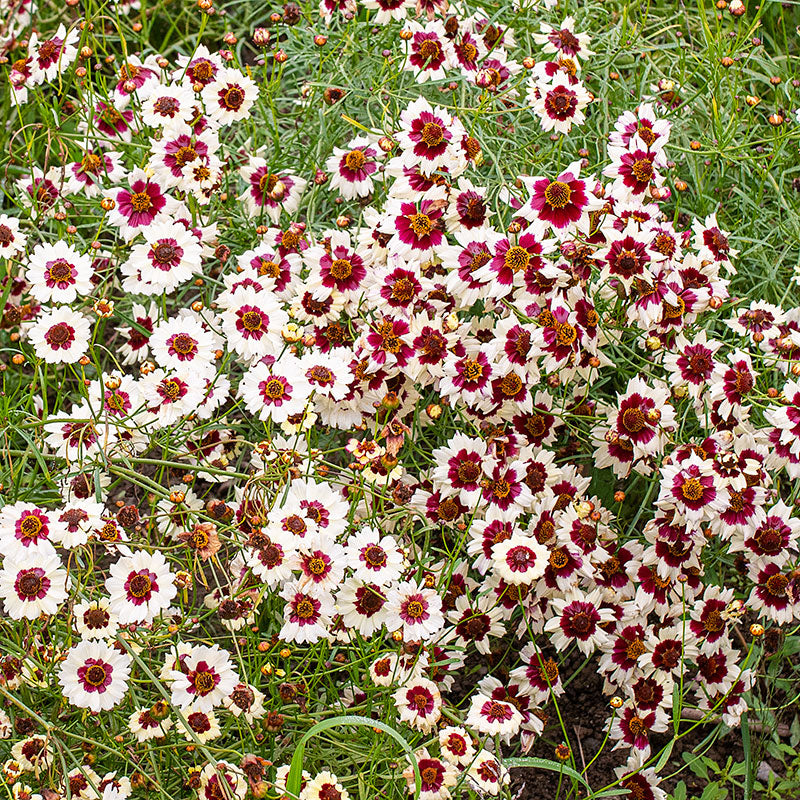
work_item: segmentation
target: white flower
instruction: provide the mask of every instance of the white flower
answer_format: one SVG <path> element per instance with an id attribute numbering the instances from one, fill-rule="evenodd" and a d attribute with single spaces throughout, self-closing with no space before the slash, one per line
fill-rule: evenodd
<path id="1" fill-rule="evenodd" d="M 198 376 L 209 377 L 215 373 L 215 338 L 198 320 L 186 315 L 168 320 L 164 320 L 154 327 L 149 343 L 153 356 L 157 363 L 165 369 L 178 371 L 187 370 Z"/>
<path id="2" fill-rule="evenodd" d="M 289 417 L 302 412 L 312 389 L 299 368 L 299 360 L 291 356 L 285 356 L 279 361 L 270 366 L 261 361 L 246 372 L 239 386 L 239 394 L 242 398 L 248 411 L 263 421 L 271 419 L 276 422 L 283 422 Z"/>
<path id="3" fill-rule="evenodd" d="M 108 593 L 112 611 L 117 614 L 121 624 L 126 625 L 132 623 L 150 622 L 170 605 L 177 593 L 173 575 L 162 553 L 158 550 L 150 554 L 144 551 L 138 551 L 129 556 L 124 556 L 109 567 L 109 575 L 104 584 Z"/>
<path id="4" fill-rule="evenodd" d="M 60 604 L 67 598 L 67 574 L 54 550 L 50 552 L 39 550 L 7 556 L 0 571 L 0 592 L 6 612 L 13 619 L 35 619 L 42 614 L 50 616 L 56 613 Z"/>
<path id="5" fill-rule="evenodd" d="M 114 637 L 118 628 L 118 621 L 116 615 L 111 611 L 109 601 L 105 597 L 90 601 L 84 601 L 75 605 L 73 609 L 76 629 L 81 637 L 85 639 L 109 639 Z"/>
<path id="6" fill-rule="evenodd" d="M 516 585 L 530 585 L 544 575 L 548 563 L 549 551 L 533 537 L 515 533 L 509 538 L 493 546 L 492 553 L 492 564 L 499 577 L 508 583 Z"/>
<path id="7" fill-rule="evenodd" d="M 216 645 L 210 646 L 195 646 L 182 661 L 180 669 L 172 672 L 168 678 L 172 681 L 171 690 L 171 702 L 182 709 L 191 706 L 202 711 L 209 711 L 215 706 L 221 704 L 238 682 L 238 676 L 234 670 L 228 652 Z"/>
<path id="8" fill-rule="evenodd" d="M 354 576 L 366 582 L 373 582 L 385 586 L 399 579 L 405 565 L 403 556 L 393 536 L 382 536 L 371 527 L 365 527 L 350 537 L 347 542 L 347 566 L 354 570 Z"/>
<path id="9" fill-rule="evenodd" d="M 71 649 L 61 666 L 58 679 L 63 689 L 64 695 L 72 705 L 97 712 L 110 709 L 119 703 L 126 693 L 131 663 L 130 656 L 120 652 L 106 643 L 84 640 Z"/>
<path id="10" fill-rule="evenodd" d="M 251 108 L 258 97 L 259 91 L 255 82 L 247 76 L 233 68 L 223 67 L 217 71 L 213 81 L 203 88 L 201 96 L 210 119 L 214 125 L 227 125 L 235 121 L 248 117 Z"/>
<path id="11" fill-rule="evenodd" d="M 36 356 L 48 363 L 75 363 L 85 354 L 88 347 L 91 331 L 91 324 L 84 315 L 65 306 L 41 312 L 28 330 L 28 338 L 34 348 Z"/>
<path id="12" fill-rule="evenodd" d="M 92 292 L 91 277 L 93 273 L 91 257 L 80 253 L 67 242 L 59 240 L 55 244 L 43 243 L 36 245 L 28 260 L 26 279 L 31 284 L 30 293 L 42 303 L 54 302 L 71 303 L 79 296 L 82 298 Z"/>

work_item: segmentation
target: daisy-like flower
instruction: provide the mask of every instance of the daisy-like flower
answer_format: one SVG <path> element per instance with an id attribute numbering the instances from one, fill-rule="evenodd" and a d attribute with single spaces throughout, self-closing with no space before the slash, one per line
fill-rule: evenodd
<path id="1" fill-rule="evenodd" d="M 109 639 L 114 637 L 118 628 L 118 621 L 116 615 L 111 611 L 109 602 L 105 597 L 90 601 L 84 601 L 75 605 L 73 609 L 73 613 L 76 628 L 80 636 L 85 639 Z"/>
<path id="2" fill-rule="evenodd" d="M 588 212 L 600 207 L 600 202 L 590 194 L 584 180 L 579 179 L 581 162 L 575 162 L 553 179 L 544 177 L 522 178 L 531 195 L 521 213 L 532 223 L 532 231 L 542 238 L 550 227 L 559 236 L 576 229 L 588 234 L 589 222 Z"/>
<path id="3" fill-rule="evenodd" d="M 503 787 L 510 783 L 510 773 L 491 752 L 482 749 L 469 764 L 468 777 L 471 784 L 482 794 L 493 796 L 499 795 Z"/>
<path id="4" fill-rule="evenodd" d="M 28 331 L 28 339 L 33 346 L 36 356 L 48 363 L 57 364 L 75 363 L 86 353 L 91 335 L 91 323 L 83 314 L 65 305 L 40 313 L 35 319 Z"/>
<path id="5" fill-rule="evenodd" d="M 214 711 L 210 710 L 205 711 L 194 706 L 190 706 L 182 710 L 183 719 L 178 719 L 176 728 L 187 741 L 193 742 L 198 741 L 202 744 L 212 741 L 222 735 L 218 719 Z M 218 785 L 216 791 L 223 791 Z M 211 793 L 208 797 L 214 797 Z"/>
<path id="6" fill-rule="evenodd" d="M 156 550 L 152 553 L 138 551 L 122 557 L 109 567 L 109 575 L 105 582 L 105 587 L 109 597 L 111 609 L 123 625 L 133 623 L 151 622 L 163 611 L 168 608 L 177 593 L 174 577 L 161 551 Z"/>
<path id="7" fill-rule="evenodd" d="M 413 6 L 412 0 L 363 0 L 363 7 L 377 13 L 371 17 L 371 21 L 378 25 L 387 25 L 393 20 L 404 20 L 408 12 Z"/>
<path id="8" fill-rule="evenodd" d="M 494 602 L 493 598 L 485 593 L 472 602 L 464 595 L 457 597 L 455 603 L 455 608 L 447 613 L 448 620 L 454 624 L 459 643 L 466 648 L 472 643 L 479 653 L 489 655 L 491 648 L 491 637 L 503 636 L 505 629 L 502 619 L 502 611 Z"/>
<path id="9" fill-rule="evenodd" d="M 565 77 L 554 76 L 551 81 L 533 84 L 528 91 L 528 103 L 540 119 L 541 128 L 545 131 L 554 131 L 565 134 L 569 133 L 573 125 L 582 125 L 585 121 L 584 110 L 591 100 L 591 96 L 580 81 L 573 83 Z"/>
<path id="10" fill-rule="evenodd" d="M 298 546 L 298 554 L 295 568 L 300 570 L 301 574 L 299 584 L 305 588 L 313 587 L 316 592 L 331 591 L 340 584 L 344 574 L 345 560 L 345 552 L 342 546 L 332 541 L 326 534 L 319 533 L 313 536 L 305 536 Z"/>
<path id="11" fill-rule="evenodd" d="M 583 57 L 593 55 L 592 51 L 588 49 L 590 38 L 588 34 L 575 32 L 575 19 L 571 16 L 566 16 L 558 28 L 547 23 L 540 23 L 540 33 L 532 35 L 536 43 L 542 45 L 543 53 L 555 53 L 572 58 L 579 56 Z"/>
<path id="12" fill-rule="evenodd" d="M 639 147 L 656 151 L 663 150 L 669 138 L 671 123 L 667 120 L 657 118 L 652 104 L 647 103 L 639 106 L 633 111 L 626 111 L 622 113 L 615 123 L 615 128 L 609 136 L 609 144 L 615 147 L 637 150 L 637 139 Z"/>
<path id="13" fill-rule="evenodd" d="M 247 164 L 241 168 L 240 173 L 248 187 L 239 199 L 244 201 L 251 216 L 256 217 L 264 212 L 275 225 L 280 220 L 281 212 L 285 211 L 288 215 L 292 215 L 297 211 L 300 199 L 307 184 L 306 180 L 288 171 L 272 172 L 269 163 L 261 157 L 252 156 Z"/>
<path id="14" fill-rule="evenodd" d="M 427 749 L 423 748 L 414 753 L 421 779 L 421 789 L 419 795 L 419 800 L 446 800 L 451 797 L 449 789 L 457 783 L 458 777 L 458 771 L 454 765 L 447 761 L 431 756 Z M 410 794 L 415 794 L 415 773 L 410 764 L 403 773 Z"/>
<path id="15" fill-rule="evenodd" d="M 89 294 L 92 289 L 91 278 L 93 273 L 91 256 L 79 254 L 71 245 L 61 240 L 54 245 L 43 243 L 36 246 L 29 258 L 25 277 L 31 285 L 30 293 L 42 303 L 53 302 L 72 303 L 79 294 L 83 296 Z"/>
<path id="16" fill-rule="evenodd" d="M 341 615 L 343 624 L 347 630 L 356 630 L 364 637 L 370 637 L 382 628 L 386 619 L 386 597 L 382 587 L 374 583 L 367 583 L 353 577 L 344 582 L 336 595 L 336 612 Z"/>
<path id="17" fill-rule="evenodd" d="M 349 361 L 334 351 L 324 354 L 313 352 L 306 353 L 300 360 L 299 367 L 315 396 L 329 398 L 334 401 L 341 401 L 349 392 L 353 377 Z"/>
<path id="18" fill-rule="evenodd" d="M 142 168 L 136 168 L 131 171 L 126 181 L 127 186 L 111 192 L 116 205 L 108 214 L 108 223 L 113 226 L 119 228 L 120 235 L 128 241 L 155 224 L 166 221 L 167 217 L 176 207 L 175 201 L 166 195 L 164 189 L 158 182 L 151 180 Z"/>
<path id="19" fill-rule="evenodd" d="M 80 160 L 72 163 L 67 168 L 68 181 L 63 194 L 82 194 L 86 197 L 97 197 L 101 192 L 102 186 L 106 183 L 115 183 L 123 178 L 126 170 L 121 162 L 121 154 L 113 151 L 97 152 L 88 148 Z"/>
<path id="20" fill-rule="evenodd" d="M 152 127 L 179 128 L 191 122 L 197 115 L 195 109 L 196 100 L 190 86 L 183 84 L 173 84 L 168 86 L 160 85 L 153 91 L 142 105 L 141 113 L 143 122 Z"/>
<path id="21" fill-rule="evenodd" d="M 438 169 L 453 165 L 456 152 L 455 146 L 459 144 L 464 133 L 463 125 L 446 111 L 440 107 L 434 107 L 424 98 L 420 97 L 406 107 L 400 116 L 401 127 L 396 135 L 397 141 L 403 149 L 402 163 L 409 168 L 418 166 L 424 174 L 429 174 Z"/>
<path id="22" fill-rule="evenodd" d="M 67 597 L 67 574 L 54 550 L 48 551 L 40 549 L 21 552 L 5 558 L 0 573 L 0 593 L 6 613 L 11 619 L 35 619 L 42 614 L 51 616 L 57 612 L 59 606 Z"/>
<path id="23" fill-rule="evenodd" d="M 155 415 L 154 423 L 156 427 L 165 427 L 174 423 L 183 417 L 196 411 L 205 396 L 205 383 L 202 377 L 191 372 L 189 367 L 175 372 L 167 372 L 162 369 L 157 369 L 144 376 L 139 382 L 140 391 L 149 411 Z"/>
<path id="24" fill-rule="evenodd" d="M 27 238 L 26 234 L 19 230 L 20 221 L 17 217 L 13 217 L 6 214 L 0 214 L 0 255 L 6 258 L 10 258 L 19 253 L 24 251 Z"/>
<path id="25" fill-rule="evenodd" d="M 126 653 L 122 653 L 110 645 L 103 642 L 84 640 L 75 645 L 67 654 L 59 669 L 58 679 L 64 694 L 70 704 L 96 712 L 107 710 L 117 705 L 126 694 L 131 665 L 131 657 Z"/>
<path id="26" fill-rule="evenodd" d="M 410 38 L 404 42 L 406 54 L 406 59 L 403 65 L 404 70 L 414 73 L 417 84 L 430 80 L 439 80 L 446 77 L 446 70 L 452 66 L 452 46 L 442 22 L 436 20 L 428 22 L 425 26 L 414 20 L 408 24 L 407 29 L 412 34 Z"/>
<path id="27" fill-rule="evenodd" d="M 290 416 L 301 413 L 304 409 L 311 391 L 311 387 L 299 366 L 299 360 L 291 356 L 285 356 L 270 366 L 261 361 L 246 372 L 240 384 L 239 393 L 250 413 L 265 421 L 271 419 L 278 423 L 286 421 Z"/>
<path id="28" fill-rule="evenodd" d="M 329 188 L 348 200 L 365 197 L 373 193 L 374 181 L 378 167 L 379 151 L 371 137 L 359 136 L 350 141 L 344 149 L 334 147 L 332 155 L 326 160 L 326 168 L 330 174 Z"/>
<path id="29" fill-rule="evenodd" d="M 587 594 L 583 594 L 576 590 L 569 593 L 563 598 L 555 598 L 550 604 L 556 615 L 545 623 L 545 629 L 551 636 L 551 641 L 560 652 L 573 643 L 587 656 L 607 641 L 608 635 L 600 625 L 614 620 L 614 611 L 601 605 L 603 596 L 601 589 L 597 588 Z"/>
<path id="30" fill-rule="evenodd" d="M 257 84 L 248 76 L 233 68 L 225 67 L 217 70 L 212 80 L 202 89 L 201 96 L 211 122 L 219 126 L 224 126 L 236 121 L 247 118 L 254 103 L 258 99 L 259 90 Z"/>
<path id="31" fill-rule="evenodd" d="M 533 537 L 515 533 L 509 538 L 494 545 L 492 552 L 492 564 L 495 571 L 506 583 L 514 585 L 530 585 L 543 576 L 548 565 L 549 551 Z"/>
<path id="32" fill-rule="evenodd" d="M 323 770 L 306 783 L 300 794 L 300 800 L 349 800 L 350 796 L 338 777 L 328 770 Z"/>
<path id="33" fill-rule="evenodd" d="M 326 592 L 318 592 L 312 588 L 302 588 L 298 582 L 291 582 L 286 584 L 281 592 L 281 597 L 287 601 L 284 610 L 284 624 L 279 634 L 282 641 L 300 643 L 312 643 L 329 636 L 328 630 L 335 608 L 332 596 Z"/>
<path id="34" fill-rule="evenodd" d="M 419 677 L 398 688 L 393 696 L 400 720 L 406 723 L 413 728 L 427 734 L 432 731 L 441 717 L 442 701 L 439 689 L 434 682 L 423 677 Z"/>
<path id="35" fill-rule="evenodd" d="M 5 505 L 0 512 L 0 551 L 5 556 L 15 553 L 29 551 L 34 552 L 40 548 L 44 551 L 51 552 L 53 543 L 60 543 L 66 533 L 64 524 L 59 520 L 58 512 L 47 510 L 23 501 Z"/>
<path id="36" fill-rule="evenodd" d="M 137 294 L 152 295 L 172 292 L 199 270 L 202 248 L 195 235 L 181 223 L 166 221 L 146 227 L 143 233 L 146 242 L 134 245 L 127 261 L 122 264 L 121 271 L 126 278 L 123 286 Z"/>
<path id="37" fill-rule="evenodd" d="M 68 32 L 62 23 L 54 35 L 46 39 L 40 39 L 39 35 L 35 30 L 31 35 L 28 47 L 28 51 L 32 60 L 30 64 L 31 80 L 33 84 L 52 81 L 59 74 L 65 71 L 76 58 L 78 53 L 76 45 L 81 35 L 77 29 L 72 29 Z"/>
<path id="38" fill-rule="evenodd" d="M 190 652 L 180 659 L 180 668 L 170 673 L 171 687 L 171 702 L 181 708 L 193 707 L 203 711 L 209 711 L 215 706 L 220 705 L 233 690 L 239 679 L 230 660 L 230 654 L 216 645 L 210 647 L 199 645 L 192 648 Z"/>
<path id="39" fill-rule="evenodd" d="M 270 588 L 276 589 L 292 577 L 292 569 L 296 562 L 296 544 L 292 535 L 287 532 L 270 530 L 268 541 L 248 554 L 247 563 L 257 577 Z"/>
<path id="40" fill-rule="evenodd" d="M 771 620 L 778 625 L 787 625 L 800 615 L 800 603 L 792 586 L 792 579 L 778 564 L 770 563 L 765 566 L 751 568 L 751 578 L 755 584 L 746 605 L 761 616 Z"/>
<path id="41" fill-rule="evenodd" d="M 277 355 L 283 347 L 281 332 L 289 320 L 288 314 L 282 309 L 272 294 L 264 291 L 256 292 L 252 287 L 245 287 L 236 291 L 231 300 L 227 309 L 222 312 L 222 329 L 228 343 L 229 348 L 250 361 L 256 361 L 268 355 Z"/>
<path id="42" fill-rule="evenodd" d="M 346 550 L 347 566 L 351 568 L 355 577 L 367 582 L 373 582 L 385 586 L 399 579 L 404 567 L 404 558 L 394 538 L 388 535 L 382 536 L 372 528 L 366 526 L 348 539 Z"/>
<path id="43" fill-rule="evenodd" d="M 405 640 L 427 640 L 432 638 L 444 627 L 444 618 L 442 612 L 442 600 L 435 590 L 421 587 L 409 580 L 388 591 L 387 598 L 387 607 L 388 615 L 386 623 L 388 629 L 392 631 L 402 629 Z"/>
<path id="44" fill-rule="evenodd" d="M 677 514 L 694 524 L 711 518 L 725 508 L 725 499 L 720 491 L 720 480 L 713 468 L 713 464 L 693 454 L 690 458 L 681 463 L 667 465 L 661 469 L 661 494 L 656 504 L 659 508 L 674 509 Z"/>
<path id="45" fill-rule="evenodd" d="M 170 717 L 166 716 L 162 718 L 161 714 L 155 715 L 152 708 L 142 708 L 133 712 L 128 720 L 128 728 L 135 738 L 137 742 L 146 742 L 151 740 L 164 738 L 173 725 L 173 721 Z"/>
<path id="46" fill-rule="evenodd" d="M 442 756 L 445 760 L 460 767 L 466 767 L 472 762 L 475 754 L 475 749 L 472 742 L 472 738 L 464 728 L 459 726 L 447 726 L 439 730 L 438 739 Z"/>
<path id="47" fill-rule="evenodd" d="M 380 228 L 381 232 L 388 234 L 392 237 L 388 243 L 391 250 L 409 261 L 420 260 L 445 243 L 443 230 L 444 222 L 442 218 L 443 212 L 444 200 L 430 198 L 411 202 L 400 199 L 392 199 L 387 202 L 386 207 L 385 219 Z"/>
<path id="48" fill-rule="evenodd" d="M 523 719 L 519 710 L 512 703 L 490 698 L 480 693 L 472 697 L 465 724 L 470 728 L 482 734 L 499 737 L 508 744 L 511 738 L 519 732 Z"/>
<path id="49" fill-rule="evenodd" d="M 215 373 L 215 338 L 197 319 L 187 316 L 180 316 L 169 320 L 165 320 L 156 325 L 149 340 L 149 344 L 154 358 L 158 364 L 168 370 L 190 370 L 199 376 L 210 377 Z"/>

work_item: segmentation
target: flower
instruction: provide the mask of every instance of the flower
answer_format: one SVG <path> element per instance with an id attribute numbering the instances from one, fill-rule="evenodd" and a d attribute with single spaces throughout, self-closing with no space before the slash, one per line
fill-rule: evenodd
<path id="1" fill-rule="evenodd" d="M 444 625 L 441 598 L 433 589 L 421 588 L 411 581 L 405 581 L 387 592 L 387 606 L 388 616 L 386 622 L 388 630 L 402 630 L 405 638 L 427 640 L 436 635 Z"/>
<path id="2" fill-rule="evenodd" d="M 173 574 L 170 570 L 163 553 L 159 550 L 150 553 L 140 550 L 128 555 L 124 555 L 109 567 L 109 575 L 104 584 L 108 593 L 111 609 L 117 616 L 121 624 L 150 622 L 166 609 L 177 593 Z"/>
<path id="3" fill-rule="evenodd" d="M 435 727 L 441 717 L 442 699 L 438 688 L 435 683 L 425 678 L 419 677 L 396 690 L 393 696 L 400 720 L 408 724 L 413 728 L 424 733 L 430 733 Z"/>
<path id="4" fill-rule="evenodd" d="M 491 736 L 497 736 L 508 744 L 512 736 L 518 732 L 522 723 L 522 716 L 513 704 L 499 700 L 492 699 L 480 693 L 473 696 L 466 719 L 467 726 L 481 733 Z"/>
<path id="5" fill-rule="evenodd" d="M 84 296 L 92 292 L 91 277 L 93 273 L 91 257 L 82 255 L 66 242 L 60 240 L 53 245 L 45 243 L 37 244 L 29 258 L 25 277 L 31 285 L 30 293 L 42 303 L 51 302 L 72 303 L 79 295 Z"/>
<path id="6" fill-rule="evenodd" d="M 130 656 L 103 642 L 85 640 L 80 642 L 68 651 L 66 658 L 61 665 L 58 676 L 64 695 L 72 705 L 96 712 L 110 709 L 118 704 L 126 694 L 131 665 Z"/>
<path id="7" fill-rule="evenodd" d="M 85 354 L 88 347 L 91 333 L 91 324 L 84 315 L 66 306 L 62 306 L 46 311 L 42 311 L 35 319 L 28 331 L 28 339 L 33 346 L 36 356 L 51 364 L 64 364 L 75 363 Z"/>
<path id="8" fill-rule="evenodd" d="M 182 709 L 191 706 L 195 709 L 208 712 L 215 706 L 220 705 L 233 690 L 238 681 L 238 677 L 231 663 L 229 654 L 217 645 L 207 646 L 200 645 L 194 647 L 180 659 L 180 668 L 171 672 L 169 676 L 171 683 L 171 702 Z"/>
<path id="9" fill-rule="evenodd" d="M 223 67 L 216 70 L 212 80 L 203 87 L 201 96 L 207 112 L 212 123 L 223 126 L 248 117 L 251 109 L 259 94 L 258 86 L 251 78 L 232 68 Z"/>
<path id="10" fill-rule="evenodd" d="M 7 615 L 13 619 L 26 619 L 33 620 L 43 614 L 49 616 L 55 615 L 60 605 L 67 597 L 67 573 L 54 550 L 49 552 L 43 549 L 29 549 L 23 552 L 5 556 L 0 574 L 0 595 Z"/>

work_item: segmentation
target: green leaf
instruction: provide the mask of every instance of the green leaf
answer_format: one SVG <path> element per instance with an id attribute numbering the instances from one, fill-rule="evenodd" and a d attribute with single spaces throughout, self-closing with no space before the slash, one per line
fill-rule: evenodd
<path id="1" fill-rule="evenodd" d="M 578 781 L 591 793 L 591 788 L 585 778 L 572 768 L 558 762 L 546 759 L 531 757 L 508 758 L 503 761 L 503 765 L 509 768 L 520 767 L 530 767 L 548 770 L 555 772 L 562 773 Z"/>
<path id="2" fill-rule="evenodd" d="M 392 737 L 402 748 L 410 758 L 415 778 L 415 787 L 414 800 L 418 800 L 421 789 L 421 777 L 416 758 L 412 749 L 406 740 L 394 729 L 382 722 L 358 715 L 342 715 L 319 722 L 310 728 L 298 742 L 291 762 L 286 784 L 286 792 L 290 797 L 298 798 L 302 776 L 304 750 L 306 742 L 319 733 L 339 726 L 352 725 L 374 729 L 378 729 Z"/>

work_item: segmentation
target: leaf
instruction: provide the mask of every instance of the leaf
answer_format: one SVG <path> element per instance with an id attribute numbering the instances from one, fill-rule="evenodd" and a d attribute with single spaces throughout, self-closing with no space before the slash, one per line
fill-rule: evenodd
<path id="1" fill-rule="evenodd" d="M 298 742 L 291 762 L 286 784 L 286 791 L 289 797 L 298 798 L 302 776 L 302 766 L 305 744 L 315 735 L 329 729 L 345 725 L 353 725 L 379 730 L 391 736 L 402 748 L 410 758 L 415 778 L 415 785 L 414 800 L 418 800 L 421 789 L 421 777 L 416 758 L 412 749 L 406 740 L 395 730 L 381 721 L 357 715 L 342 715 L 319 722 L 310 728 Z"/>
<path id="2" fill-rule="evenodd" d="M 543 769 L 564 774 L 578 781 L 591 793 L 591 788 L 585 778 L 572 768 L 558 762 L 535 757 L 520 757 L 507 759 L 503 760 L 503 765 L 509 768 L 520 767 L 530 767 Z"/>
<path id="3" fill-rule="evenodd" d="M 687 789 L 686 785 L 684 781 L 679 781 L 676 785 L 674 790 L 672 794 L 672 800 L 686 800 L 687 794 Z"/>

